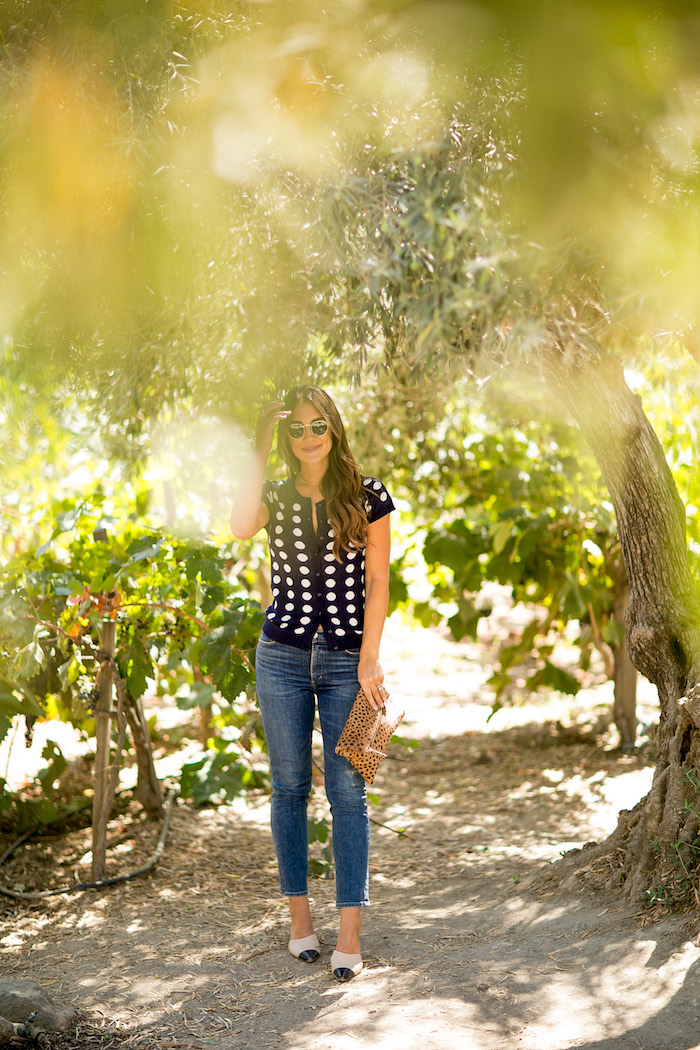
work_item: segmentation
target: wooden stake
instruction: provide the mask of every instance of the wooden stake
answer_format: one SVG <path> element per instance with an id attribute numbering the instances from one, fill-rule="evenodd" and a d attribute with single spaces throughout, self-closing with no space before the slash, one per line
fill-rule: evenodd
<path id="1" fill-rule="evenodd" d="M 105 619 L 102 625 L 101 648 L 107 659 L 101 663 L 98 684 L 98 696 L 95 714 L 96 718 L 96 745 L 92 831 L 92 881 L 98 881 L 106 878 L 106 839 L 107 823 L 109 818 L 110 752 L 112 712 L 113 678 L 111 664 L 114 658 L 116 642 L 116 624 L 114 620 Z"/>

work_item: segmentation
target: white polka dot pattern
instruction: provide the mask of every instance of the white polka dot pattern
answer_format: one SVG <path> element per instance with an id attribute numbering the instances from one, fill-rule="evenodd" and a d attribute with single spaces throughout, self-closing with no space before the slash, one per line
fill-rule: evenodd
<path id="1" fill-rule="evenodd" d="M 269 511 L 268 531 L 271 555 L 271 583 L 273 600 L 266 612 L 264 634 L 305 650 L 310 648 L 317 627 L 322 626 L 330 648 L 358 648 L 362 639 L 365 561 L 363 549 L 341 550 L 338 560 L 333 552 L 335 535 L 326 518 L 324 500 L 316 505 L 318 529 L 314 536 L 311 501 L 299 496 L 291 479 L 281 483 L 264 483 L 263 499 Z M 393 510 L 391 498 L 381 482 L 372 478 L 363 478 L 363 497 L 369 522 L 377 520 Z"/>

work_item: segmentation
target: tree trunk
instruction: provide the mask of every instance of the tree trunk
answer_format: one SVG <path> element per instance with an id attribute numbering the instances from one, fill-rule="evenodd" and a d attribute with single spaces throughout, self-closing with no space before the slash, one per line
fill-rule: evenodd
<path id="1" fill-rule="evenodd" d="M 211 736 L 218 735 L 212 723 L 213 717 L 213 707 L 212 702 L 199 706 L 199 741 L 203 748 L 206 748 L 208 740 Z M 194 681 L 200 683 L 204 681 L 204 677 L 198 667 L 193 667 L 193 673 Z"/>
<path id="2" fill-rule="evenodd" d="M 658 687 L 660 706 L 657 765 L 651 790 L 632 812 L 623 812 L 614 835 L 595 849 L 597 855 L 609 859 L 615 880 L 624 882 L 626 894 L 635 899 L 686 899 L 695 882 L 694 841 L 700 829 L 700 749 L 700 596 L 689 566 L 684 509 L 658 439 L 644 413 L 639 398 L 631 393 L 618 362 L 601 352 L 558 348 L 546 359 L 547 376 L 585 436 L 600 467 L 617 515 L 621 548 L 628 580 L 630 603 L 626 617 L 628 650 L 635 666 Z"/>
<path id="3" fill-rule="evenodd" d="M 630 750 L 634 748 L 636 740 L 637 717 L 636 710 L 638 672 L 629 654 L 624 636 L 621 643 L 613 646 L 614 666 L 614 694 L 613 719 L 620 735 L 620 747 L 624 750 Z M 626 611 L 629 606 L 629 589 L 627 583 L 617 580 L 616 585 L 615 599 L 613 607 L 613 618 L 624 629 Z"/>
<path id="4" fill-rule="evenodd" d="M 135 796 L 151 819 L 156 820 L 162 819 L 164 815 L 163 800 L 160 783 L 156 775 L 148 728 L 140 702 L 126 691 L 126 717 L 129 724 L 136 753 L 138 774 Z"/>
<path id="5" fill-rule="evenodd" d="M 625 643 L 613 647 L 614 663 L 614 692 L 613 719 L 619 734 L 619 745 L 622 750 L 629 751 L 635 747 L 636 740 L 637 718 L 636 709 L 638 672 L 631 659 Z"/>
<path id="6" fill-rule="evenodd" d="M 207 743 L 211 736 L 216 735 L 212 725 L 213 715 L 213 706 L 211 703 L 199 707 L 199 741 L 203 748 L 207 747 Z"/>

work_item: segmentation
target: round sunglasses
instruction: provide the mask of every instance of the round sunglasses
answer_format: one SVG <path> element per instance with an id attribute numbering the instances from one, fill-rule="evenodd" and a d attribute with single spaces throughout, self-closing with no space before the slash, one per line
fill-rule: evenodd
<path id="1" fill-rule="evenodd" d="M 329 429 L 329 425 L 327 421 L 323 419 L 316 419 L 310 424 L 306 425 L 299 422 L 293 422 L 288 425 L 287 432 L 291 439 L 298 440 L 304 437 L 306 429 L 310 429 L 314 436 L 320 437 L 325 435 Z"/>

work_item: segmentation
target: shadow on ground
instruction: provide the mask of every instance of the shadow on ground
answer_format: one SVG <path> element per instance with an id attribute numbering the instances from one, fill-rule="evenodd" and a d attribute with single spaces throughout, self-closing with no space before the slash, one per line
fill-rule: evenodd
<path id="1" fill-rule="evenodd" d="M 371 908 L 364 929 L 365 971 L 347 986 L 338 985 L 327 970 L 336 926 L 332 879 L 313 881 L 314 908 L 325 954 L 315 966 L 305 966 L 287 955 L 285 908 L 276 895 L 276 871 L 267 820 L 268 798 L 254 795 L 234 806 L 200 810 L 181 803 L 175 810 L 165 856 L 154 875 L 102 892 L 58 897 L 33 905 L 1 900 L 0 959 L 3 973 L 35 980 L 109 1030 L 114 1046 L 238 1050 L 377 1047 L 519 1050 L 690 1050 L 698 1045 L 700 1011 L 695 986 L 700 958 L 693 923 L 680 915 L 652 925 L 647 915 L 618 899 L 549 890 L 539 878 L 564 851 L 612 830 L 625 791 L 632 806 L 645 793 L 652 772 L 647 755 L 618 756 L 550 725 L 471 733 L 424 740 L 416 753 L 394 748 L 376 784 Z M 43 845 L 34 858 L 29 845 L 1 870 L 3 882 L 33 884 L 60 862 L 69 873 L 69 845 Z M 122 843 L 113 863 L 129 866 L 152 851 L 158 828 L 140 824 Z M 326 814 L 320 789 L 311 802 L 316 818 Z M 70 1046 L 106 1045 L 100 1032 L 94 1036 Z"/>

